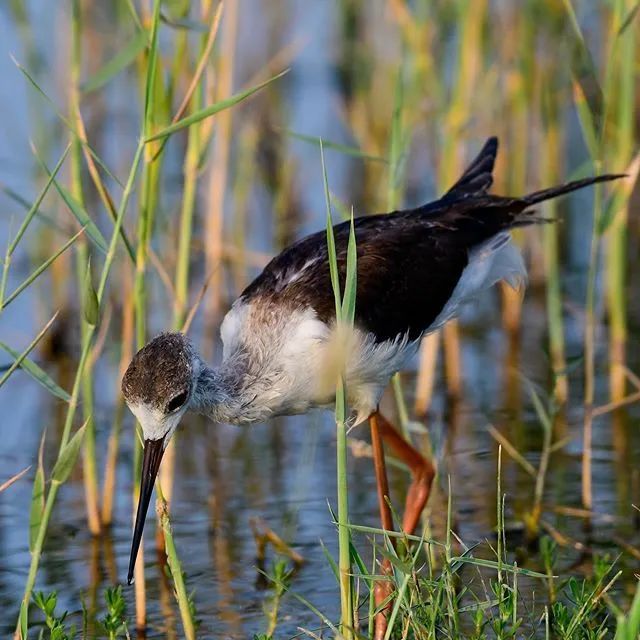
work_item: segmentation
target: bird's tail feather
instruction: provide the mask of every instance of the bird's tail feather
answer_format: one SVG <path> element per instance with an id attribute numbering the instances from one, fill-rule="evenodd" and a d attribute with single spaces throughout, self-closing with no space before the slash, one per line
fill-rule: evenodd
<path id="1" fill-rule="evenodd" d="M 560 196 L 596 183 L 605 182 L 615 180 L 626 176 L 624 174 L 602 174 L 604 175 L 595 176 L 573 181 L 568 183 L 534 192 L 523 197 L 522 200 L 528 206 L 550 199 L 555 198 Z"/>

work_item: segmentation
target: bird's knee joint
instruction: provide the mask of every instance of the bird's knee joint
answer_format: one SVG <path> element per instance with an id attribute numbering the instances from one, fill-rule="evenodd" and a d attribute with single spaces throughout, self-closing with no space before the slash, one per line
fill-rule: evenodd
<path id="1" fill-rule="evenodd" d="M 425 460 L 423 465 L 421 466 L 413 472 L 413 483 L 417 485 L 421 485 L 429 487 L 432 483 L 435 476 L 435 470 L 433 466 L 426 460 Z"/>

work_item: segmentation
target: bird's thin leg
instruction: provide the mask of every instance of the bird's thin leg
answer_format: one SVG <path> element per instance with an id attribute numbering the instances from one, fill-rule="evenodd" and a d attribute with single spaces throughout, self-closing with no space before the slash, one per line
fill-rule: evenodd
<path id="1" fill-rule="evenodd" d="M 388 501 L 389 492 L 384 451 L 382 441 L 380 425 L 380 419 L 386 422 L 384 418 L 377 412 L 370 415 L 370 423 L 373 455 L 378 494 L 379 507 L 382 527 L 387 530 L 393 530 L 393 525 L 392 514 Z"/>
<path id="2" fill-rule="evenodd" d="M 387 444 L 395 455 L 408 466 L 412 475 L 412 482 L 407 493 L 402 526 L 404 532 L 411 535 L 415 532 L 423 510 L 428 500 L 435 473 L 433 464 L 404 439 L 401 435 L 383 415 L 378 412 L 376 416 L 376 424 L 383 441 Z"/>
<path id="3" fill-rule="evenodd" d="M 380 413 L 375 412 L 369 418 L 371 433 L 373 455 L 381 521 L 383 529 L 392 531 L 393 527 L 392 513 L 388 501 L 389 492 L 384 453 L 379 424 Z M 375 620 L 374 640 L 383 640 L 387 627 L 387 622 L 391 607 L 391 599 L 386 606 L 376 615 Z M 374 586 L 374 597 L 376 608 L 380 607 L 383 602 L 388 599 L 393 590 L 392 581 L 384 579 L 376 582 Z M 382 575 L 391 575 L 392 567 L 389 559 L 384 559 L 381 564 Z"/>

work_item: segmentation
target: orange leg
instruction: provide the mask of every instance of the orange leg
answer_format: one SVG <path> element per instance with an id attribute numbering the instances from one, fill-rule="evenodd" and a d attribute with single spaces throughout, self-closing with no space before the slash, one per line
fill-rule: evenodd
<path id="1" fill-rule="evenodd" d="M 427 502 L 435 472 L 432 464 L 426 459 L 409 443 L 403 438 L 383 415 L 375 411 L 369 418 L 372 438 L 372 446 L 382 527 L 388 530 L 393 530 L 392 514 L 387 501 L 389 494 L 382 440 L 386 443 L 397 457 L 408 466 L 412 475 L 412 481 L 407 494 L 402 527 L 404 532 L 410 535 L 415 532 L 422 512 Z M 391 607 L 390 603 L 376 616 L 375 625 L 374 640 L 382 640 L 386 632 L 388 615 Z M 390 595 L 392 588 L 390 581 L 381 581 L 373 588 L 376 608 Z M 391 574 L 392 568 L 388 560 L 384 560 L 381 566 L 384 575 Z"/>
<path id="2" fill-rule="evenodd" d="M 410 535 L 415 533 L 423 510 L 428 500 L 435 473 L 434 467 L 429 461 L 398 433 L 391 423 L 378 413 L 378 422 L 380 433 L 384 442 L 388 445 L 394 454 L 398 458 L 408 466 L 412 475 L 412 482 L 407 493 L 402 527 L 404 532 Z"/>
<path id="3" fill-rule="evenodd" d="M 379 425 L 381 414 L 373 413 L 369 419 L 371 432 L 373 456 L 377 487 L 379 507 L 382 526 L 384 530 L 393 530 L 393 521 L 390 507 L 387 501 L 389 493 L 384 453 Z M 383 640 L 387 629 L 387 622 L 391 607 L 391 600 L 376 616 L 375 621 L 374 640 Z M 375 583 L 373 592 L 376 609 L 392 594 L 392 583 L 388 580 L 382 580 Z M 381 564 L 382 574 L 386 576 L 392 574 L 392 566 L 388 559 L 384 559 Z"/>

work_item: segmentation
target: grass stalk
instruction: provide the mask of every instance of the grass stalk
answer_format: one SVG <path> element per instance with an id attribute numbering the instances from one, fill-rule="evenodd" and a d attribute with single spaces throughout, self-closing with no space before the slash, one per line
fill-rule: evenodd
<path id="1" fill-rule="evenodd" d="M 347 431 L 348 409 L 346 383 L 343 370 L 338 375 L 335 404 L 337 477 L 338 509 L 337 516 L 339 556 L 338 564 L 341 608 L 341 621 L 340 630 L 344 640 L 353 640 L 355 628 L 353 614 L 351 575 L 350 533 L 347 526 L 349 521 L 347 473 Z M 338 341 L 338 348 L 342 347 L 347 348 L 348 333 L 353 327 L 356 299 L 356 257 L 355 236 L 352 214 L 345 280 L 345 291 L 343 299 L 341 292 L 340 278 L 333 229 L 330 198 L 322 144 L 320 150 L 325 194 L 327 238 L 332 287 L 334 292 L 336 309 L 336 331 L 346 333 L 344 343 Z"/>
<path id="2" fill-rule="evenodd" d="M 216 131 L 211 158 L 207 200 L 208 214 L 205 220 L 205 271 L 212 274 L 209 290 L 205 302 L 206 315 L 208 319 L 206 335 L 211 335 L 213 325 L 219 318 L 222 310 L 223 272 L 222 266 L 224 223 L 224 201 L 226 189 L 231 137 L 232 114 L 229 109 L 219 114 L 216 120 Z M 238 23 L 238 6 L 236 2 L 229 2 L 225 8 L 225 13 L 222 23 L 222 41 L 217 66 L 217 99 L 221 100 L 232 92 Z M 211 353 L 211 345 L 205 351 Z"/>
<path id="3" fill-rule="evenodd" d="M 111 526 L 113 514 L 113 502 L 115 495 L 117 457 L 119 449 L 120 438 L 125 407 L 124 401 L 120 396 L 116 408 L 107 445 L 107 451 L 105 459 L 104 472 L 101 517 L 102 522 L 105 527 Z M 123 300 L 121 350 L 119 368 L 119 380 L 123 376 L 132 357 L 134 326 L 133 301 L 131 289 L 131 283 L 133 271 L 129 263 L 122 265 L 122 272 Z"/>
<path id="4" fill-rule="evenodd" d="M 146 271 L 148 252 L 155 214 L 161 165 L 157 152 L 159 143 L 144 143 L 144 160 L 141 173 L 141 194 L 138 205 L 136 257 L 133 294 L 135 337 L 135 344 L 138 349 L 143 347 L 146 341 Z M 149 39 L 150 44 L 143 68 L 144 88 L 143 141 L 147 141 L 153 133 L 156 127 L 160 125 L 160 102 L 163 97 L 163 84 L 158 47 L 158 37 L 160 10 L 160 0 L 154 0 Z M 140 545 L 134 576 L 136 629 L 143 630 L 146 626 L 146 589 L 144 569 L 144 535 Z M 142 455 L 142 448 L 137 434 L 139 427 L 137 425 L 134 438 L 132 514 L 133 522 L 140 491 L 140 475 Z"/>
<path id="5" fill-rule="evenodd" d="M 175 293 L 173 319 L 173 329 L 179 331 L 183 328 L 188 310 L 189 277 L 192 243 L 193 222 L 197 191 L 198 170 L 204 143 L 202 137 L 203 123 L 195 123 L 188 130 L 186 151 L 183 166 L 183 192 L 179 228 L 178 252 L 174 284 Z M 177 122 L 185 111 L 190 107 L 190 112 L 195 113 L 202 105 L 203 92 L 202 81 L 203 73 L 215 36 L 220 19 L 222 4 L 220 4 L 212 19 L 212 25 L 207 35 L 202 38 L 200 59 L 187 93 L 172 121 Z M 173 438 L 167 448 L 159 476 L 167 507 L 171 504 L 175 463 L 176 438 Z M 165 545 L 160 538 L 164 528 L 160 526 L 159 530 L 158 544 Z M 205 19 L 209 2 L 205 2 L 202 8 Z"/>
<path id="6" fill-rule="evenodd" d="M 52 482 L 46 498 L 38 532 L 33 545 L 30 564 L 21 604 L 21 612 L 17 621 L 16 638 L 22 638 L 20 622 L 27 614 L 38 570 L 43 547 L 47 532 L 50 518 L 61 483 L 57 482 Z M 97 295 L 98 304 L 102 301 L 105 292 L 108 276 L 115 256 L 118 237 L 127 208 L 134 181 L 145 145 L 140 141 L 135 152 L 127 182 L 122 197 L 107 254 L 103 267 Z M 78 403 L 84 366 L 89 355 L 91 339 L 84 343 L 77 368 L 70 400 L 68 406 L 57 457 L 59 461 L 70 439 L 71 429 Z M 91 338 L 95 328 L 90 326 L 89 333 Z"/>
<path id="7" fill-rule="evenodd" d="M 609 231 L 606 258 L 607 309 L 609 320 L 609 376 L 610 396 L 611 402 L 619 402 L 625 397 L 626 391 L 625 358 L 625 348 L 627 337 L 627 326 L 626 273 L 627 269 L 628 209 L 626 202 L 621 202 L 619 210 L 613 212 L 614 218 Z M 620 36 L 618 33 L 623 19 L 633 8 L 634 3 L 629 0 L 616 0 L 613 7 L 617 17 L 612 21 L 612 33 L 609 37 L 617 39 L 615 50 L 611 54 L 611 64 L 616 66 L 614 70 L 616 90 L 612 140 L 610 152 L 607 156 L 607 169 L 622 172 L 626 171 L 632 157 L 634 142 L 635 117 L 634 108 L 636 77 L 636 53 L 637 25 L 629 27 Z"/>
<path id="8" fill-rule="evenodd" d="M 92 535 L 99 535 L 101 527 L 98 493 L 95 426 L 92 418 L 93 410 L 93 368 L 90 358 L 86 364 L 82 380 L 82 408 L 84 420 L 88 422 L 84 440 L 83 475 L 88 526 Z M 74 0 L 72 5 L 71 28 L 71 48 L 69 102 L 72 121 L 77 123 L 80 119 L 79 87 L 81 68 L 81 43 L 82 21 L 80 0 Z M 91 281 L 90 253 L 87 240 L 84 236 L 76 245 L 76 277 L 79 291 L 83 292 L 81 303 L 84 311 L 87 303 L 87 288 L 84 281 Z M 70 160 L 70 193 L 84 209 L 84 197 L 82 185 L 81 146 L 79 138 L 73 136 L 71 141 Z M 91 339 L 90 326 L 85 313 L 81 315 L 81 340 L 83 345 Z"/>
<path id="9" fill-rule="evenodd" d="M 554 377 L 554 395 L 557 402 L 562 405 L 567 401 L 569 388 L 566 367 L 563 314 L 559 248 L 559 229 L 557 224 L 547 224 L 542 226 L 546 281 L 546 302 L 548 325 L 550 358 Z M 556 100 L 550 93 L 546 101 L 547 120 L 544 138 L 544 159 L 542 163 L 541 179 L 544 184 L 552 184 L 560 172 L 561 143 Z M 555 200 L 545 204 L 548 217 L 554 218 L 556 210 Z"/>
<path id="10" fill-rule="evenodd" d="M 177 600 L 184 632 L 184 637 L 188 640 L 195 640 L 196 636 L 195 627 L 190 599 L 187 593 L 181 565 L 173 539 L 167 506 L 158 482 L 155 488 L 159 493 L 156 505 L 160 525 L 163 531 L 168 564 L 174 584 L 176 600 Z"/>

